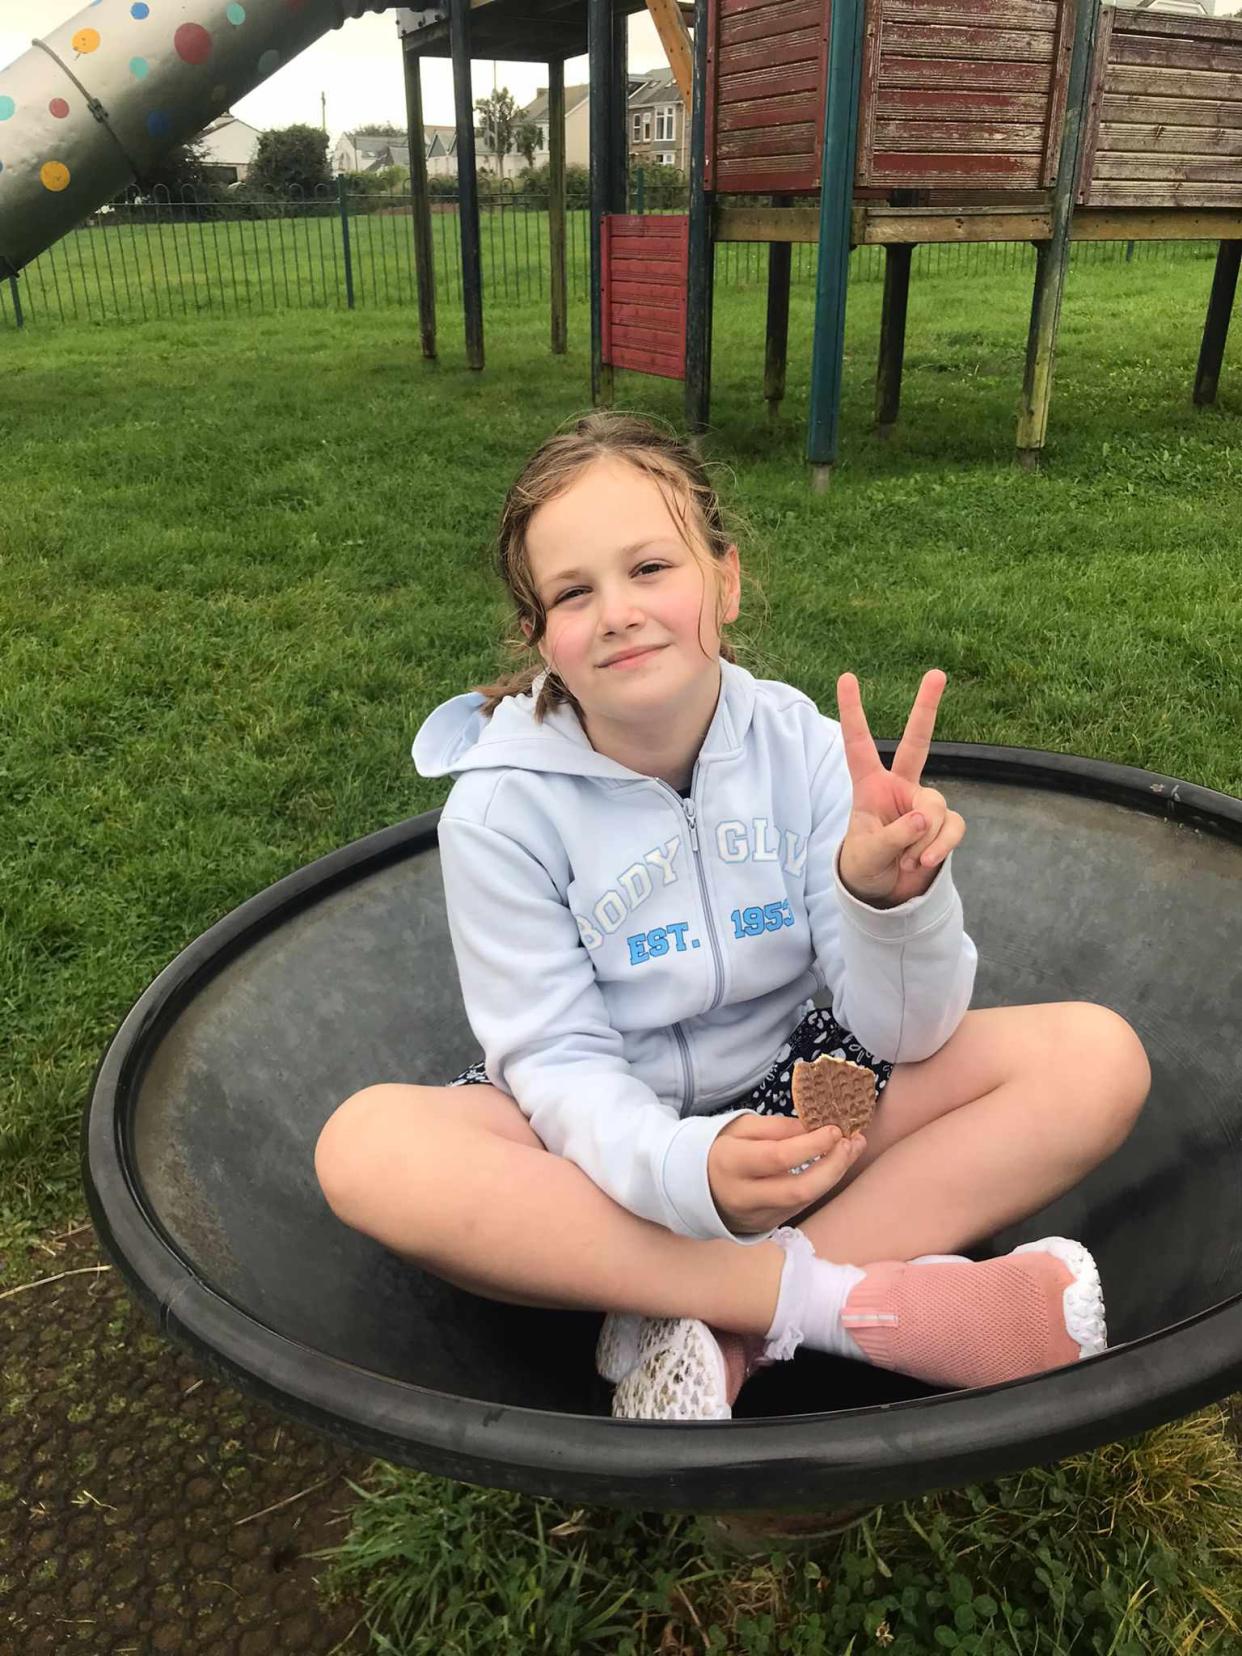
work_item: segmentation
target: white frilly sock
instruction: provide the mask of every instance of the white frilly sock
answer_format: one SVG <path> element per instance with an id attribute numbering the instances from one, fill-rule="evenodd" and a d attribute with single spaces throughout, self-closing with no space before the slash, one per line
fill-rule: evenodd
<path id="1" fill-rule="evenodd" d="M 850 1292 L 866 1273 L 860 1266 L 837 1264 L 818 1258 L 808 1237 L 801 1230 L 780 1226 L 769 1239 L 781 1246 L 786 1255 L 782 1272 L 775 1315 L 765 1338 L 763 1357 L 766 1363 L 791 1357 L 802 1342 L 816 1350 L 865 1361 L 864 1353 L 841 1324 L 841 1315 Z"/>

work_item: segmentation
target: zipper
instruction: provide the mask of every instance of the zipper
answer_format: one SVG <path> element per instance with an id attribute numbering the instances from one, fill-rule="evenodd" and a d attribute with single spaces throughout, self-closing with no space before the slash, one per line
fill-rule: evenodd
<path id="1" fill-rule="evenodd" d="M 706 1011 L 712 1010 L 719 1005 L 723 994 L 723 959 L 709 907 L 707 888 L 696 824 L 697 812 L 693 796 L 698 773 L 697 761 L 692 772 L 691 798 L 684 798 L 669 784 L 661 779 L 655 779 L 660 787 L 672 794 L 679 811 L 686 823 L 691 851 L 698 878 L 704 921 L 712 951 L 716 976 L 713 997 Z M 671 1027 L 681 1056 L 683 1079 L 683 1108 L 690 1102 L 692 1084 L 692 1070 L 687 1039 L 680 1023 Z"/>

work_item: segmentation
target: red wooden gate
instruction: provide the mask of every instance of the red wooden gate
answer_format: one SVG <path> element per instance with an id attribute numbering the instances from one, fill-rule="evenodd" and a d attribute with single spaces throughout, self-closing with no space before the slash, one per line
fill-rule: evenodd
<path id="1" fill-rule="evenodd" d="M 602 361 L 606 364 L 677 379 L 684 379 L 688 258 L 688 215 L 608 215 L 601 220 L 601 278 Z"/>

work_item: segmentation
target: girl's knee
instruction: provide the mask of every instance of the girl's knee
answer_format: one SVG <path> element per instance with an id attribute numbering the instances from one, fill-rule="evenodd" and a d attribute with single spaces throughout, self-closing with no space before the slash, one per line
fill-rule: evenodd
<path id="1" fill-rule="evenodd" d="M 1090 1002 L 1074 1002 L 1063 1005 L 1065 1056 L 1070 1060 L 1071 1074 L 1076 1072 L 1092 1091 L 1092 1100 L 1097 1106 L 1107 1150 L 1115 1149 L 1128 1136 L 1148 1096 L 1152 1080 L 1149 1058 L 1139 1035 L 1124 1017 L 1107 1007 Z"/>
<path id="2" fill-rule="evenodd" d="M 411 1094 L 418 1089 L 381 1083 L 361 1089 L 342 1102 L 328 1119 L 318 1135 L 314 1152 L 314 1172 L 328 1204 L 341 1219 L 349 1220 L 360 1195 L 374 1188 L 376 1173 L 392 1150 L 393 1111 L 397 1093 Z M 402 1102 L 406 1112 L 412 1108 L 414 1100 L 407 1097 Z"/>

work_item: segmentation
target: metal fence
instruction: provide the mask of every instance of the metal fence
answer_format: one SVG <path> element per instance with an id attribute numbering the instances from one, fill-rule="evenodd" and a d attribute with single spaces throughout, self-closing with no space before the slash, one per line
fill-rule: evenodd
<path id="1" fill-rule="evenodd" d="M 0 325 L 247 316 L 293 309 L 336 309 L 417 304 L 411 196 L 353 189 L 344 181 L 308 200 L 237 194 L 206 200 L 191 192 L 102 209 L 26 268 L 21 278 L 0 283 Z M 485 298 L 488 303 L 547 303 L 550 261 L 547 204 L 534 193 L 490 194 L 480 200 L 480 234 Z M 913 258 L 915 276 L 967 276 L 1034 267 L 1031 243 L 920 245 Z M 436 193 L 431 205 L 436 294 L 443 303 L 459 302 L 462 291 L 457 195 Z M 1214 256 L 1214 243 L 1078 243 L 1071 252 L 1075 262 Z M 567 283 L 570 302 L 589 303 L 589 210 L 571 191 L 566 216 Z M 730 289 L 767 284 L 767 244 L 721 243 L 716 246 L 715 283 Z M 653 202 L 637 169 L 630 199 L 632 211 L 685 211 L 683 189 Z M 883 275 L 883 249 L 872 246 L 855 250 L 850 280 L 875 281 Z M 814 283 L 817 246 L 799 243 L 792 250 L 792 282 Z"/>

